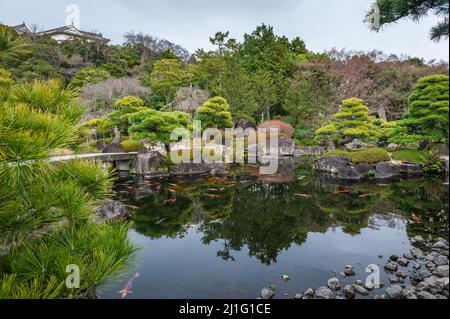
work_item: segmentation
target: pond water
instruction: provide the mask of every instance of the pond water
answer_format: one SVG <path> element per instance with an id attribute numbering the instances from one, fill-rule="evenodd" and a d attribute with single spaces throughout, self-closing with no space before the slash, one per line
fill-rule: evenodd
<path id="1" fill-rule="evenodd" d="M 391 254 L 401 255 L 412 248 L 411 238 L 415 236 L 448 238 L 449 191 L 447 183 L 440 179 L 415 179 L 383 184 L 372 182 L 348 184 L 314 175 L 309 164 L 299 164 L 272 176 L 259 176 L 257 168 L 239 167 L 227 178 L 211 178 L 204 176 L 195 180 L 166 180 L 148 181 L 123 177 L 116 182 L 117 198 L 129 206 L 133 214 L 134 227 L 129 236 L 140 248 L 133 265 L 122 277 L 98 288 L 99 298 L 120 298 L 118 292 L 135 273 L 141 274 L 133 283 L 133 293 L 126 298 L 258 298 L 263 287 L 276 286 L 275 297 L 291 299 L 308 288 L 324 287 L 334 271 L 341 272 L 348 263 L 354 266 L 357 276 L 341 280 L 343 284 L 366 279 L 365 269 L 370 264 L 379 264 L 383 283 L 388 283 L 387 276 L 382 269 Z M 286 282 L 281 279 L 281 275 L 288 275 L 291 279 Z"/>

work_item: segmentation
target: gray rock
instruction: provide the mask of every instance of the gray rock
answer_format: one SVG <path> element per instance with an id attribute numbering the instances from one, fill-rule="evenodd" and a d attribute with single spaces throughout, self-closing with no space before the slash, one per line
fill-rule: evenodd
<path id="1" fill-rule="evenodd" d="M 347 285 L 344 288 L 344 294 L 345 298 L 350 299 L 354 299 L 356 295 L 355 290 L 351 287 L 353 286 Z"/>
<path id="2" fill-rule="evenodd" d="M 102 153 L 125 153 L 125 151 L 122 146 L 120 142 L 112 142 L 112 143 L 105 147 L 102 151 Z"/>
<path id="3" fill-rule="evenodd" d="M 297 294 L 295 294 L 294 299 L 299 300 L 303 298 L 303 295 L 299 293 Z"/>
<path id="4" fill-rule="evenodd" d="M 349 165 L 349 160 L 346 158 L 342 157 L 330 156 L 331 157 L 322 158 L 317 162 L 315 166 L 315 170 L 322 172 L 327 173 L 334 175 L 338 174 L 340 170 L 347 168 Z"/>
<path id="5" fill-rule="evenodd" d="M 363 286 L 363 281 L 361 280 L 356 280 L 355 283 L 356 285 Z"/>
<path id="6" fill-rule="evenodd" d="M 119 220 L 127 220 L 131 218 L 127 208 L 124 204 L 119 201 L 113 200 L 103 200 L 93 213 L 93 221 L 96 222 L 112 221 Z"/>
<path id="7" fill-rule="evenodd" d="M 363 287 L 359 285 L 355 284 L 351 285 L 351 286 L 355 292 L 361 295 L 367 296 L 368 294 L 369 296 L 369 292 Z"/>
<path id="8" fill-rule="evenodd" d="M 209 164 L 205 163 L 183 163 L 170 167 L 169 170 L 170 175 L 174 176 L 193 175 L 205 174 L 218 175 L 224 175 L 228 173 L 229 167 L 228 165 L 220 163 L 213 163 Z"/>
<path id="9" fill-rule="evenodd" d="M 378 163 L 375 167 L 375 178 L 378 179 L 387 179 L 394 178 L 399 176 L 401 172 L 401 166 L 397 165 L 392 162 L 381 162 L 383 163 Z"/>
<path id="10" fill-rule="evenodd" d="M 419 235 L 420 236 L 415 236 L 414 238 L 415 242 L 419 243 L 423 243 L 424 242 L 424 238 L 423 237 Z"/>
<path id="11" fill-rule="evenodd" d="M 412 248 L 410 252 L 411 252 L 411 253 L 414 257 L 418 258 L 424 255 L 423 254 L 423 253 L 421 249 L 417 248 Z"/>
<path id="12" fill-rule="evenodd" d="M 441 278 L 444 277 L 449 277 L 449 266 L 447 265 L 443 265 L 445 266 L 439 266 L 433 271 L 433 275 L 434 275 Z"/>
<path id="13" fill-rule="evenodd" d="M 236 123 L 235 128 L 242 128 L 244 131 L 248 129 L 252 129 L 256 130 L 257 128 L 257 124 L 246 119 L 241 119 Z"/>
<path id="14" fill-rule="evenodd" d="M 332 278 L 328 280 L 327 286 L 331 289 L 335 291 L 337 291 L 341 289 L 341 284 L 338 278 Z"/>
<path id="15" fill-rule="evenodd" d="M 396 255 L 392 255 L 391 257 L 390 255 L 390 260 L 396 262 L 398 262 L 396 261 L 400 258 Z"/>
<path id="16" fill-rule="evenodd" d="M 326 153 L 326 152 L 325 148 L 316 146 L 311 146 L 313 147 L 296 147 L 294 154 L 294 156 L 302 157 L 303 156 L 314 157 L 312 156 L 317 157 L 321 156 Z"/>
<path id="17" fill-rule="evenodd" d="M 433 248 L 442 249 L 446 249 L 447 247 L 446 243 L 442 241 L 439 241 L 433 244 Z"/>
<path id="18" fill-rule="evenodd" d="M 426 291 L 421 291 L 416 294 L 418 299 L 438 299 L 435 296 L 430 293 Z"/>
<path id="19" fill-rule="evenodd" d="M 348 265 L 345 267 L 345 271 L 344 272 L 346 276 L 355 276 L 356 274 L 352 265 Z"/>
<path id="20" fill-rule="evenodd" d="M 388 272 L 392 273 L 397 271 L 398 269 L 398 264 L 394 262 L 390 261 L 392 262 L 388 262 L 384 267 L 384 269 Z"/>
<path id="21" fill-rule="evenodd" d="M 397 262 L 400 266 L 405 267 L 407 267 L 409 265 L 409 261 L 407 259 L 401 258 L 402 259 L 398 259 Z"/>
<path id="22" fill-rule="evenodd" d="M 415 260 L 416 258 L 410 253 L 406 253 L 402 256 L 406 259 L 409 260 Z"/>
<path id="23" fill-rule="evenodd" d="M 295 151 L 295 143 L 292 139 L 283 137 L 282 137 L 278 139 L 278 143 L 279 153 L 281 156 L 293 156 Z"/>
<path id="24" fill-rule="evenodd" d="M 407 278 L 408 276 L 405 272 L 401 271 L 400 271 L 396 273 L 396 276 L 403 279 Z"/>
<path id="25" fill-rule="evenodd" d="M 392 285 L 386 289 L 386 293 L 389 298 L 392 299 L 401 299 L 403 296 L 403 288 L 399 285 Z"/>
<path id="26" fill-rule="evenodd" d="M 423 175 L 423 164 L 420 163 L 416 164 L 406 163 L 402 163 L 401 166 L 401 174 L 408 176 L 418 176 Z"/>
<path id="27" fill-rule="evenodd" d="M 334 295 L 330 288 L 324 287 L 319 287 L 315 292 L 315 298 L 318 299 L 333 299 L 334 297 Z"/>
<path id="28" fill-rule="evenodd" d="M 155 151 L 139 151 L 136 160 L 131 171 L 132 174 L 140 175 L 144 175 L 149 174 L 156 172 L 160 168 L 163 163 L 165 158 L 159 152 Z"/>
<path id="29" fill-rule="evenodd" d="M 315 294 L 314 290 L 312 288 L 308 288 L 304 293 L 304 297 L 305 296 L 313 297 Z"/>
<path id="30" fill-rule="evenodd" d="M 407 288 L 406 287 L 403 291 L 403 298 L 408 299 L 418 299 L 416 294 L 415 293 L 415 289 L 411 287 Z"/>
<path id="31" fill-rule="evenodd" d="M 389 276 L 389 281 L 391 284 L 395 284 L 404 283 L 404 280 L 403 279 L 396 276 L 396 275 L 393 275 Z"/>
<path id="32" fill-rule="evenodd" d="M 448 257 L 441 255 L 434 257 L 433 260 L 434 264 L 438 265 L 436 266 L 441 266 L 448 265 Z"/>
<path id="33" fill-rule="evenodd" d="M 269 299 L 273 298 L 274 294 L 274 293 L 271 289 L 267 288 L 263 288 L 261 292 L 261 298 L 264 299 L 268 300 Z"/>
<path id="34" fill-rule="evenodd" d="M 422 267 L 422 265 L 418 263 L 414 263 L 413 268 L 413 269 L 418 270 L 420 270 Z"/>
<path id="35" fill-rule="evenodd" d="M 345 148 L 348 150 L 353 150 L 364 149 L 368 147 L 369 145 L 366 143 L 358 139 L 354 139 L 352 142 L 345 144 Z"/>
<path id="36" fill-rule="evenodd" d="M 389 149 L 393 150 L 401 148 L 401 145 L 399 144 L 391 143 L 386 147 Z"/>

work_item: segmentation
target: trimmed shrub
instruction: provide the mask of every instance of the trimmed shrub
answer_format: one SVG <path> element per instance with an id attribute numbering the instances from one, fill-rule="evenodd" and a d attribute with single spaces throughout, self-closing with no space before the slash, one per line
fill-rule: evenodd
<path id="1" fill-rule="evenodd" d="M 327 153 L 322 156 L 325 157 L 335 156 L 348 158 L 352 163 L 356 164 L 361 163 L 374 164 L 376 163 L 390 161 L 391 159 L 389 155 L 386 150 L 379 148 L 371 148 L 373 149 L 368 149 L 356 151 L 334 150 Z"/>

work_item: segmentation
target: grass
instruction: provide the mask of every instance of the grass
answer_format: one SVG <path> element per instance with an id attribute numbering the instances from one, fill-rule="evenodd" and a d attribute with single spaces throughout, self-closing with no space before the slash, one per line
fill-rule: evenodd
<path id="1" fill-rule="evenodd" d="M 376 163 L 390 161 L 390 157 L 386 150 L 379 148 L 370 148 L 372 149 L 360 150 L 356 151 L 334 150 L 327 153 L 321 157 L 328 157 L 335 156 L 348 158 L 352 163 L 356 164 L 361 163 L 374 164 Z"/>
<path id="2" fill-rule="evenodd" d="M 429 157 L 427 152 L 420 150 L 398 150 L 393 153 L 392 156 L 393 159 L 396 160 L 409 163 L 423 163 L 427 161 Z"/>

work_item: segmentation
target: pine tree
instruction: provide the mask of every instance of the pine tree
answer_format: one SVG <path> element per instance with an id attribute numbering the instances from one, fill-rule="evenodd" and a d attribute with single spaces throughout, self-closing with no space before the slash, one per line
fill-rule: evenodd
<path id="1" fill-rule="evenodd" d="M 202 121 L 202 128 L 217 128 L 221 129 L 226 128 L 231 128 L 233 125 L 232 118 L 227 101 L 221 97 L 215 97 L 203 103 L 203 106 L 199 108 L 197 114 L 196 119 Z"/>
<path id="2" fill-rule="evenodd" d="M 375 119 L 368 114 L 368 107 L 363 104 L 363 100 L 356 98 L 353 98 L 342 101 L 342 108 L 340 112 L 333 115 L 334 120 L 331 124 L 317 130 L 316 133 L 321 137 L 330 137 L 334 140 L 341 140 L 341 142 L 349 142 L 352 140 L 357 138 L 363 141 L 376 141 L 378 137 L 376 126 L 374 124 Z"/>
<path id="3" fill-rule="evenodd" d="M 417 83 L 412 94 L 409 99 L 409 110 L 398 123 L 397 127 L 390 135 L 390 141 L 396 143 L 420 143 L 422 149 L 429 143 L 435 143 L 444 142 L 448 144 L 449 140 L 449 77 L 446 75 L 435 75 L 421 78 Z"/>

